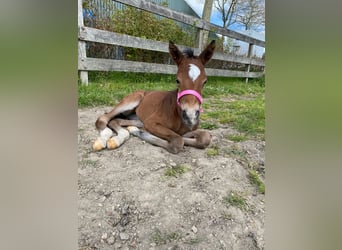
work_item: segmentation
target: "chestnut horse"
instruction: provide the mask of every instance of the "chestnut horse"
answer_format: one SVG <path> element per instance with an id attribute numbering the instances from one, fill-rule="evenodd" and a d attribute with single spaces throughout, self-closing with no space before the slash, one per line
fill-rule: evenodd
<path id="1" fill-rule="evenodd" d="M 136 136 L 154 145 L 162 147 L 170 152 L 175 154 L 181 151 L 186 144 L 198 148 L 205 148 L 210 144 L 211 138 L 210 134 L 206 131 L 198 129 L 202 100 L 201 92 L 207 80 L 204 68 L 204 66 L 211 58 L 214 52 L 215 46 L 214 39 L 198 56 L 194 56 L 192 51 L 187 51 L 183 54 L 173 42 L 169 41 L 169 52 L 173 60 L 177 65 L 178 68 L 176 81 L 177 83 L 177 89 L 173 91 L 137 91 L 127 96 L 111 111 L 100 116 L 95 123 L 100 135 L 93 145 L 93 149 L 97 151 L 104 148 L 113 149 L 119 147 L 129 138 L 129 134 Z"/>

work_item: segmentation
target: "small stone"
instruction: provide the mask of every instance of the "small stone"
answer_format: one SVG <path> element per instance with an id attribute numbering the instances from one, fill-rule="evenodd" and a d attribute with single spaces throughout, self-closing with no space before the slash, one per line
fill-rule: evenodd
<path id="1" fill-rule="evenodd" d="M 165 168 L 167 165 L 165 163 L 161 163 L 160 166 L 160 167 Z"/>
<path id="2" fill-rule="evenodd" d="M 170 166 L 172 167 L 176 167 L 178 165 L 176 163 L 172 162 L 170 162 Z"/>
<path id="3" fill-rule="evenodd" d="M 107 243 L 111 245 L 114 244 L 115 240 L 113 236 L 112 236 L 108 238 Z"/>
<path id="4" fill-rule="evenodd" d="M 127 215 L 129 210 L 129 206 L 130 205 L 126 204 L 122 207 L 121 212 L 122 215 Z"/>
<path id="5" fill-rule="evenodd" d="M 129 239 L 129 235 L 126 233 L 123 232 L 119 234 L 121 240 L 128 240 Z"/>
<path id="6" fill-rule="evenodd" d="M 108 238 L 108 234 L 106 233 L 104 233 L 101 237 L 101 239 L 105 240 L 106 239 Z"/>
<path id="7" fill-rule="evenodd" d="M 195 234 L 196 234 L 198 230 L 197 229 L 194 225 L 191 229 Z"/>
<path id="8" fill-rule="evenodd" d="M 173 187 L 173 188 L 178 186 L 174 183 L 169 183 L 168 185 L 169 187 Z"/>
<path id="9" fill-rule="evenodd" d="M 119 249 L 123 246 L 121 244 L 117 242 L 117 243 L 114 244 L 113 249 Z"/>

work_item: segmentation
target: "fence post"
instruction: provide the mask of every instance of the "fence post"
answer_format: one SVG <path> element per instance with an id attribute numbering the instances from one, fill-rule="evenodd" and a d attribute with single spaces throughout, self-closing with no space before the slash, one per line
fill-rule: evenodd
<path id="1" fill-rule="evenodd" d="M 203 20 L 210 23 L 210 19 L 212 11 L 213 0 L 205 0 L 202 17 Z M 209 31 L 205 30 L 201 30 L 202 34 L 202 40 L 200 41 L 202 45 L 201 46 L 200 51 L 201 51 L 207 46 L 209 34 Z"/>
<path id="2" fill-rule="evenodd" d="M 86 42 L 84 41 L 80 41 L 79 39 L 78 44 L 78 61 L 83 60 L 87 57 L 86 54 Z M 79 28 L 84 26 L 83 15 L 82 0 L 78 0 L 78 26 Z M 80 70 L 80 79 L 82 84 L 88 85 L 88 71 L 86 71 Z"/>
<path id="3" fill-rule="evenodd" d="M 249 44 L 247 57 L 250 58 L 251 58 L 252 54 L 254 44 L 253 46 L 253 44 Z M 246 72 L 248 72 L 246 73 L 250 72 L 250 65 L 252 64 L 247 64 Z M 248 83 L 248 79 L 249 79 L 247 76 L 245 82 Z"/>

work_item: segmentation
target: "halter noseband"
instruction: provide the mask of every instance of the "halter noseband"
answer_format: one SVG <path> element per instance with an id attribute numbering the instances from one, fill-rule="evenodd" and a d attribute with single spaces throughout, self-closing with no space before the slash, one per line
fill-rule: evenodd
<path id="1" fill-rule="evenodd" d="M 193 90 L 184 90 L 180 92 L 178 92 L 177 97 L 177 103 L 179 107 L 180 105 L 180 98 L 186 95 L 191 95 L 195 96 L 198 100 L 200 104 L 200 111 L 202 114 L 203 110 L 201 106 L 202 102 L 203 102 L 203 98 L 202 97 L 197 91 Z"/>

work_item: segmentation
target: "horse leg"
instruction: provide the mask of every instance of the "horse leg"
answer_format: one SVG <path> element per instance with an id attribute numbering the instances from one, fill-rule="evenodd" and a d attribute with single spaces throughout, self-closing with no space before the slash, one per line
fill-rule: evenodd
<path id="1" fill-rule="evenodd" d="M 184 141 L 182 137 L 173 131 L 155 122 L 149 121 L 151 120 L 146 120 L 145 122 L 144 120 L 144 125 L 145 129 L 150 133 L 144 135 L 147 139 L 146 141 L 150 142 L 155 145 L 162 147 L 169 151 L 171 153 L 177 154 L 178 153 L 182 150 L 184 145 Z"/>
<path id="2" fill-rule="evenodd" d="M 134 126 L 128 126 L 127 129 L 130 133 L 131 134 L 138 137 L 143 140 L 153 145 L 154 145 L 165 148 L 166 149 L 170 152 L 173 153 L 177 153 L 182 149 L 178 146 L 178 150 L 174 148 L 175 142 L 174 140 L 173 144 L 168 142 L 168 141 L 158 137 L 146 131 L 141 130 L 138 128 Z M 210 143 L 211 141 L 211 137 L 210 135 L 207 131 L 203 131 L 197 130 L 195 131 L 189 132 L 183 135 L 184 145 L 191 146 L 202 149 L 206 148 Z"/>
<path id="3" fill-rule="evenodd" d="M 111 111 L 100 116 L 95 123 L 96 128 L 100 131 L 106 128 L 109 121 L 119 114 L 131 111 L 133 110 L 139 105 L 145 94 L 145 92 L 143 91 L 137 91 L 123 98 L 119 104 L 112 110 Z"/>
<path id="4" fill-rule="evenodd" d="M 165 148 L 168 146 L 168 141 L 165 140 L 153 135 L 150 133 L 144 130 L 140 130 L 138 127 L 134 126 L 128 126 L 127 129 L 130 133 L 131 134 L 153 145 Z"/>
<path id="5" fill-rule="evenodd" d="M 191 146 L 202 149 L 206 148 L 210 143 L 211 141 L 211 136 L 209 133 L 209 132 L 202 130 L 196 130 L 187 133 L 183 135 L 184 143 L 186 145 Z"/>
<path id="6" fill-rule="evenodd" d="M 107 142 L 107 148 L 109 149 L 113 149 L 117 148 L 123 144 L 129 138 L 130 130 L 124 128 L 121 126 L 128 126 L 136 128 L 139 127 L 143 127 L 143 123 L 139 120 L 129 120 L 117 118 L 112 120 L 108 123 L 108 127 L 116 131 L 117 135 L 110 138 Z"/>
<path id="7" fill-rule="evenodd" d="M 107 141 L 113 136 L 113 131 L 107 126 L 109 121 L 113 119 L 116 116 L 120 114 L 125 114 L 133 112 L 140 103 L 144 96 L 145 92 L 143 91 L 137 91 L 127 96 L 112 110 L 108 113 L 101 115 L 96 121 L 95 125 L 99 132 L 99 136 L 93 145 L 93 151 L 99 151 L 107 146 Z M 119 128 L 117 129 L 121 131 L 122 136 L 120 137 L 124 138 L 124 132 Z M 116 128 L 117 124 L 113 123 L 113 127 Z"/>

